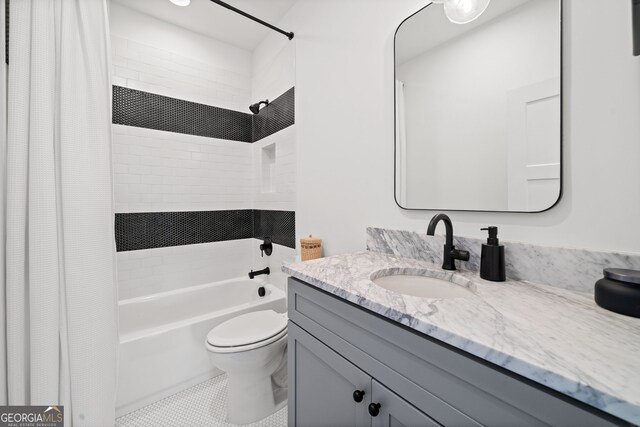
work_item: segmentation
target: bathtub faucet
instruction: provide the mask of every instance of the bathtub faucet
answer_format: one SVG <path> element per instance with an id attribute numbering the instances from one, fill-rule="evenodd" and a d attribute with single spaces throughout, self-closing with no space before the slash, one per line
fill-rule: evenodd
<path id="1" fill-rule="evenodd" d="M 270 237 L 265 237 L 262 244 L 260 244 L 259 248 L 261 252 L 261 253 L 262 258 L 266 253 L 267 256 L 271 256 L 273 250 L 273 246 L 272 241 Z"/>
<path id="2" fill-rule="evenodd" d="M 250 279 L 254 279 L 255 276 L 263 275 L 264 274 L 268 275 L 270 274 L 270 270 L 269 267 L 264 268 L 266 269 L 255 271 L 255 273 L 252 269 L 248 274 Z"/>

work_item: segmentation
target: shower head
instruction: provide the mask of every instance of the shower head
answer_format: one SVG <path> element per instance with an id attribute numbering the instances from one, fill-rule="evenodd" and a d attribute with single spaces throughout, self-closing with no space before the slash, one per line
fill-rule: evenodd
<path id="1" fill-rule="evenodd" d="M 261 101 L 257 103 L 250 105 L 249 110 L 254 114 L 259 114 L 261 104 L 264 104 L 265 106 L 269 105 L 269 100 L 264 100 L 266 101 Z"/>

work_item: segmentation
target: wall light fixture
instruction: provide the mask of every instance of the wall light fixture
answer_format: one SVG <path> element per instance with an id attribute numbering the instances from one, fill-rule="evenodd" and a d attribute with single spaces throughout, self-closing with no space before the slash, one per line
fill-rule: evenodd
<path id="1" fill-rule="evenodd" d="M 444 5 L 444 10 L 447 17 L 451 22 L 458 24 L 466 24 L 476 19 L 485 11 L 491 0 L 432 0 L 433 3 L 442 4 Z"/>

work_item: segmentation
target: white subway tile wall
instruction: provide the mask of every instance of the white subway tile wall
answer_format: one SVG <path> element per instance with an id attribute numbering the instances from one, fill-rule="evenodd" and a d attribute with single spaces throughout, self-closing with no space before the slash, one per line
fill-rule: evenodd
<path id="1" fill-rule="evenodd" d="M 254 209 L 277 210 L 296 210 L 296 124 L 253 143 L 254 165 L 254 186 L 253 203 Z M 290 41 L 276 33 L 270 33 L 254 51 L 252 58 L 252 100 L 275 99 L 295 85 L 295 41 Z M 269 281 L 286 291 L 287 275 L 281 271 L 281 264 L 295 262 L 298 250 L 275 244 L 273 252 L 269 258 L 255 258 L 255 263 L 260 265 L 260 261 L 271 270 Z M 276 147 L 274 192 L 262 192 L 261 152 L 262 148 L 273 143 Z M 291 10 L 276 24 L 283 28 L 290 28 L 292 21 Z"/>
<path id="2" fill-rule="evenodd" d="M 254 143 L 254 192 L 253 197 L 254 209 L 277 210 L 296 210 L 296 124 L 287 128 Z M 251 84 L 253 100 L 275 99 L 291 88 L 295 86 L 295 38 L 292 42 L 276 33 L 269 33 L 253 52 L 252 61 L 252 75 Z M 276 144 L 275 185 L 275 192 L 263 192 L 261 182 L 262 172 L 261 151 L 263 147 L 272 144 Z M 291 10 L 276 24 L 283 28 L 292 28 L 293 18 Z"/>
<path id="3" fill-rule="evenodd" d="M 267 280 L 272 284 L 278 287 L 286 292 L 286 287 L 288 275 L 283 272 L 281 268 L 284 263 L 294 263 L 297 259 L 297 250 L 283 246 L 274 244 L 272 255 L 269 257 L 260 258 L 259 253 L 256 257 L 255 264 L 259 266 L 258 268 L 263 268 L 268 266 L 270 269 L 270 274 Z M 265 265 L 261 266 L 260 267 L 261 263 Z"/>
<path id="4" fill-rule="evenodd" d="M 271 41 L 261 44 L 256 50 L 254 57 L 252 85 L 252 99 L 258 100 L 267 99 L 272 100 L 278 97 L 295 85 L 295 46 L 285 38 L 284 40 L 287 44 L 282 45 L 282 40 Z M 267 53 L 274 55 L 265 59 L 261 56 L 265 54 L 263 50 L 275 50 Z"/>
<path id="5" fill-rule="evenodd" d="M 112 125 L 114 154 L 113 160 L 116 213 L 137 212 L 190 211 L 207 210 L 251 209 L 253 190 L 253 151 L 252 144 L 118 125 Z"/>
<path id="6" fill-rule="evenodd" d="M 117 125 L 113 125 L 113 160 L 116 213 L 245 209 L 295 210 L 295 125 L 252 144 Z M 112 30 L 112 84 L 120 86 L 238 111 L 248 112 L 248 105 L 265 97 L 274 99 L 295 85 L 294 44 L 278 37 L 269 37 L 254 51 L 252 59 L 249 53 L 213 39 L 208 42 L 202 36 L 118 6 L 113 9 Z M 119 299 L 126 299 L 245 275 L 251 269 L 272 268 L 271 282 L 284 289 L 286 278 L 280 271 L 281 262 L 295 259 L 296 250 L 274 244 L 274 255 L 260 258 L 257 239 L 240 240 L 132 251 L 118 253 Z M 260 183 L 260 151 L 263 146 L 275 143 L 277 147 L 275 169 L 275 192 L 262 193 Z M 163 43 L 155 42 L 153 34 L 163 36 Z M 183 53 L 185 47 L 190 48 L 189 57 Z"/>
<path id="7" fill-rule="evenodd" d="M 295 124 L 252 144 L 253 148 L 253 162 L 255 166 L 252 171 L 254 184 L 253 199 L 254 209 L 271 210 L 287 210 L 294 211 L 296 202 L 295 191 L 296 160 L 295 139 Z M 274 144 L 276 148 L 275 152 L 276 156 L 274 168 L 273 191 L 265 192 L 262 183 L 262 169 L 261 154 L 262 148 Z"/>
<path id="8" fill-rule="evenodd" d="M 267 99 L 273 100 L 295 85 L 295 51 L 296 39 L 290 40 L 275 32 L 269 32 L 262 42 L 257 46 L 252 55 L 252 68 L 251 91 L 254 102 L 258 100 Z M 292 11 L 290 9 L 276 25 L 282 28 L 293 28 L 293 22 Z"/>
<path id="9" fill-rule="evenodd" d="M 178 53 L 165 50 L 112 34 L 112 84 L 120 86 L 233 110 L 247 112 L 251 94 L 251 73 L 250 69 L 242 70 L 245 64 L 239 63 L 234 68 L 213 65 L 184 56 Z"/>
<path id="10" fill-rule="evenodd" d="M 259 269 L 264 267 L 254 267 L 252 262 L 255 258 L 259 242 L 255 239 L 243 239 L 230 241 L 122 252 L 117 252 L 119 292 L 120 300 L 152 294 L 200 284 L 240 277 L 246 275 L 251 268 Z"/>

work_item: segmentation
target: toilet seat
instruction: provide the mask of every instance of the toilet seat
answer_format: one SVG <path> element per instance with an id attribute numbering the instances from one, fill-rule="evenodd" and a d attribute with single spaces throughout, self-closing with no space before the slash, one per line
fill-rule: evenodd
<path id="1" fill-rule="evenodd" d="M 280 339 L 286 335 L 287 318 L 286 314 L 278 313 L 272 310 L 264 310 L 244 314 L 225 321 L 211 330 L 207 336 L 207 346 L 210 351 L 218 353 L 228 353 L 245 351 L 265 346 L 274 342 Z"/>

